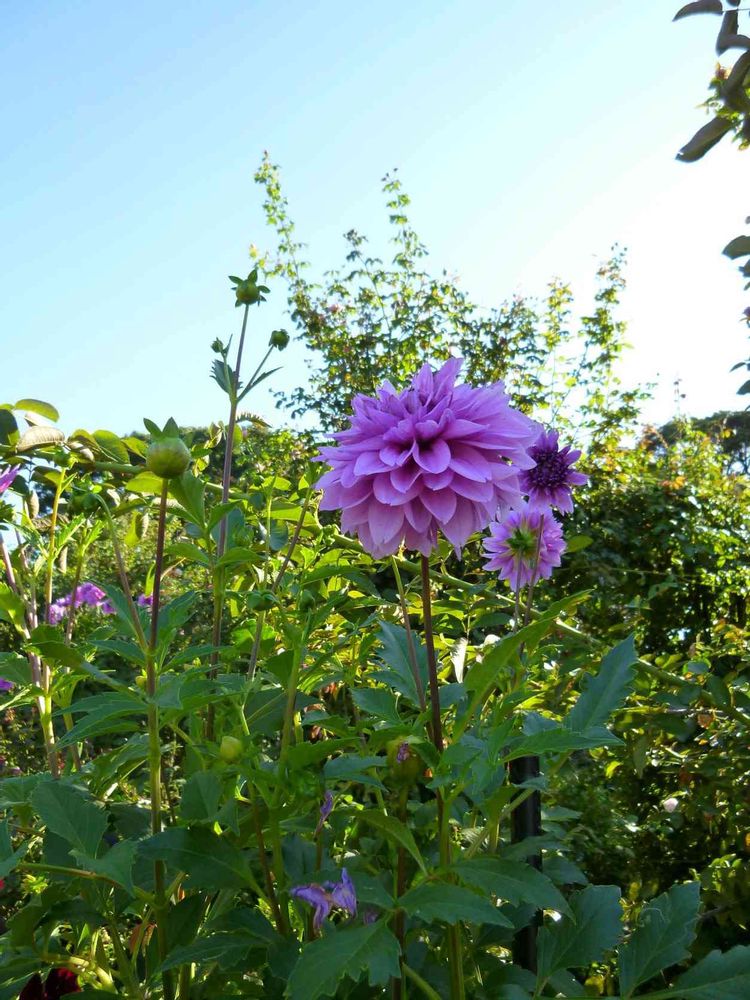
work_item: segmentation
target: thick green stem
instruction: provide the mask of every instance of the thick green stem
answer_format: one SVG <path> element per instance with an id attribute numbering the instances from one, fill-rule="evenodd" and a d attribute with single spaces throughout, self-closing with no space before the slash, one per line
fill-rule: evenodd
<path id="1" fill-rule="evenodd" d="M 160 502 L 155 561 L 155 567 L 150 636 L 146 657 L 147 692 L 149 697 L 148 718 L 149 750 L 149 769 L 151 808 L 151 830 L 153 835 L 160 834 L 162 827 L 161 788 L 161 753 L 159 712 L 156 700 L 157 685 L 156 658 L 160 596 L 164 551 L 168 489 L 168 480 L 163 480 Z M 166 915 L 168 904 L 165 893 L 165 870 L 163 861 L 157 859 L 154 863 L 155 911 L 159 957 L 162 962 L 167 955 Z M 174 989 L 171 972 L 165 972 L 162 977 L 165 1000 L 174 1000 Z"/>
<path id="2" fill-rule="evenodd" d="M 432 739 L 438 754 L 442 754 L 443 742 L 437 662 L 434 643 L 430 583 L 430 571 L 428 557 L 421 555 L 421 575 L 425 646 L 427 653 L 432 725 Z M 451 994 L 451 1000 L 464 1000 L 465 994 L 462 960 L 461 933 L 459 925 L 454 925 L 448 929 L 448 945 Z M 449 816 L 441 789 L 436 790 L 438 822 L 438 833 L 441 867 L 448 867 L 451 862 Z"/>

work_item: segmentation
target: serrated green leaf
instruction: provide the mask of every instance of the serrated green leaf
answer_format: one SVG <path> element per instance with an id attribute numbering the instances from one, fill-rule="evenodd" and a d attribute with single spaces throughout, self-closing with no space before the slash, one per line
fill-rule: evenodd
<path id="1" fill-rule="evenodd" d="M 189 887 L 205 889 L 236 888 L 252 880 L 244 855 L 224 837 L 219 836 L 205 828 L 179 828 L 175 827 L 162 832 L 143 842 L 140 849 L 141 856 L 149 860 L 162 860 L 172 868 L 185 872 L 189 877 Z"/>
<path id="2" fill-rule="evenodd" d="M 39 783 L 32 795 L 32 806 L 41 818 L 48 830 L 60 837 L 77 850 L 91 857 L 96 857 L 107 825 L 107 817 L 105 812 L 76 788 L 63 781 L 54 781 Z"/>
<path id="3" fill-rule="evenodd" d="M 378 657 L 387 669 L 378 671 L 374 675 L 376 679 L 383 680 L 415 705 L 420 704 L 409 654 L 409 648 L 406 629 L 383 621 L 379 627 L 379 639 L 381 646 Z M 426 651 L 417 636 L 413 636 L 415 653 L 420 677 L 424 690 L 427 682 L 427 664 Z"/>
<path id="4" fill-rule="evenodd" d="M 477 924 L 487 924 L 512 928 L 512 923 L 486 896 L 467 888 L 447 882 L 430 881 L 424 882 L 398 899 L 397 903 L 410 915 L 418 917 L 428 923 L 436 920 L 453 925 L 460 921 Z"/>
<path id="5" fill-rule="evenodd" d="M 216 773 L 203 771 L 194 773 L 184 785 L 180 805 L 180 812 L 183 819 L 187 821 L 206 821 L 214 818 L 218 810 L 221 793 L 221 784 Z"/>
<path id="6" fill-rule="evenodd" d="M 366 972 L 371 986 L 385 986 L 390 978 L 399 976 L 399 943 L 383 921 L 367 926 L 330 931 L 320 938 L 305 945 L 288 981 L 285 996 L 291 1000 L 316 1000 L 320 997 L 334 997 L 339 982 L 346 976 L 356 981 Z"/>
<path id="7" fill-rule="evenodd" d="M 560 921 L 546 925 L 539 930 L 537 950 L 538 980 L 540 988 L 555 971 L 586 966 L 592 962 L 601 960 L 605 953 L 615 946 L 622 934 L 620 898 L 620 889 L 615 886 L 590 886 L 570 896 L 569 903 L 574 918 L 563 917 Z"/>
<path id="8" fill-rule="evenodd" d="M 582 692 L 571 710 L 562 722 L 567 729 L 577 732 L 585 732 L 603 724 L 624 701 L 633 684 L 635 677 L 634 665 L 638 659 L 634 644 L 634 637 L 630 635 L 606 654 L 596 675 L 586 675 Z"/>
<path id="9" fill-rule="evenodd" d="M 8 820 L 0 822 L 0 878 L 3 878 L 12 872 L 15 868 L 28 849 L 28 844 L 24 843 L 19 848 L 14 851 L 10 834 Z"/>
<path id="10" fill-rule="evenodd" d="M 619 950 L 620 992 L 624 1000 L 631 996 L 636 987 L 650 979 L 663 969 L 681 962 L 689 955 L 689 948 L 694 938 L 700 900 L 698 882 L 674 886 L 667 892 L 648 902 L 641 910 L 634 932 Z"/>
<path id="11" fill-rule="evenodd" d="M 726 952 L 713 951 L 681 976 L 667 995 L 675 1000 L 746 1000 L 750 995 L 750 946 L 737 946 Z"/>
<path id="12" fill-rule="evenodd" d="M 487 856 L 459 861 L 451 867 L 460 880 L 494 895 L 515 905 L 530 903 L 541 909 L 553 909 L 563 914 L 571 913 L 567 902 L 560 892 L 546 875 L 527 864 Z"/>
<path id="13" fill-rule="evenodd" d="M 403 847 L 409 852 L 422 870 L 426 873 L 426 865 L 412 834 L 409 828 L 394 817 L 378 812 L 373 809 L 366 809 L 356 814 L 358 821 L 367 823 L 378 829 L 386 838 Z"/>

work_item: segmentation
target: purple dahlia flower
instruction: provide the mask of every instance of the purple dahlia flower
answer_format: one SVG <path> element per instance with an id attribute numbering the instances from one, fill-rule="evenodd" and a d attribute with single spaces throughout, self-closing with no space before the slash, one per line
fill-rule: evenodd
<path id="1" fill-rule="evenodd" d="M 387 381 L 374 397 L 355 396 L 349 428 L 333 436 L 338 444 L 321 449 L 321 458 L 333 467 L 316 484 L 324 490 L 321 510 L 342 509 L 341 530 L 357 534 L 365 549 L 377 558 L 396 552 L 401 544 L 428 556 L 437 543 L 438 528 L 459 551 L 471 534 L 486 527 L 499 510 L 504 511 L 520 500 L 519 471 L 534 467 L 527 451 L 539 435 L 539 425 L 511 407 L 502 382 L 482 388 L 454 384 L 463 360 L 454 357 L 435 373 L 426 363 L 405 390 L 398 392 Z"/>
<path id="2" fill-rule="evenodd" d="M 585 485 L 588 481 L 588 476 L 571 468 L 581 456 L 581 450 L 571 450 L 570 445 L 560 449 L 558 443 L 559 434 L 555 431 L 542 431 L 537 439 L 528 451 L 529 457 L 536 463 L 533 468 L 523 470 L 519 476 L 521 488 L 528 495 L 530 508 L 536 510 L 552 506 L 567 514 L 573 512 L 572 491 L 573 486 Z"/>
<path id="3" fill-rule="evenodd" d="M 21 466 L 16 466 L 14 467 L 9 467 L 4 473 L 0 474 L 0 494 L 6 491 L 12 484 L 21 468 Z"/>
<path id="4" fill-rule="evenodd" d="M 337 883 L 326 882 L 321 885 L 316 883 L 295 887 L 290 890 L 290 895 L 310 903 L 314 908 L 313 927 L 319 931 L 323 922 L 329 915 L 334 907 L 344 910 L 351 916 L 357 916 L 357 902 L 355 888 L 346 870 L 342 868 L 341 881 Z"/>
<path id="5" fill-rule="evenodd" d="M 512 589 L 517 591 L 527 584 L 531 585 L 541 578 L 548 578 L 554 568 L 560 565 L 562 554 L 566 548 L 561 526 L 556 520 L 551 509 L 537 510 L 531 508 L 529 504 L 524 503 L 512 511 L 501 521 L 494 521 L 490 526 L 490 535 L 484 539 L 484 549 L 489 558 L 484 568 L 498 572 L 500 577 L 508 581 Z"/>
<path id="6" fill-rule="evenodd" d="M 77 608 L 83 604 L 92 607 L 99 607 L 106 597 L 105 592 L 91 582 L 86 582 L 76 587 L 74 604 Z"/>

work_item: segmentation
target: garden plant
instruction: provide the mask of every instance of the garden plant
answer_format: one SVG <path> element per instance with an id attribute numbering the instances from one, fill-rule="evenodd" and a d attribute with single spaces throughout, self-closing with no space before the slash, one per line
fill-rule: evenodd
<path id="1" fill-rule="evenodd" d="M 0 777 L 0 872 L 5 919 L 0 938 L 0 998 L 107 997 L 219 1000 L 232 997 L 497 998 L 504 1000 L 601 995 L 658 1000 L 743 1000 L 750 995 L 750 946 L 738 939 L 712 941 L 698 873 L 650 895 L 625 885 L 599 884 L 578 863 L 587 807 L 599 808 L 593 792 L 571 810 L 576 775 L 613 774 L 636 734 L 642 766 L 671 750 L 650 707 L 681 720 L 700 712 L 746 755 L 750 704 L 737 669 L 720 679 L 703 659 L 639 649 L 641 629 L 597 630 L 597 570 L 583 588 L 575 586 L 595 545 L 577 530 L 597 461 L 607 462 L 607 428 L 585 457 L 565 426 L 515 403 L 497 377 L 462 380 L 460 357 L 410 340 L 410 369 L 396 386 L 384 378 L 353 398 L 338 431 L 315 453 L 302 449 L 288 468 L 239 465 L 246 425 L 240 403 L 270 375 L 289 338 L 283 329 L 260 335 L 266 288 L 257 269 L 231 282 L 241 321 L 236 348 L 214 341 L 213 377 L 227 396 L 228 419 L 202 437 L 144 420 L 148 436 L 57 430 L 54 406 L 31 398 L 0 408 L 4 582 L 0 586 L 2 707 L 29 745 L 29 764 Z M 569 592 L 554 595 L 548 585 L 559 567 Z"/>

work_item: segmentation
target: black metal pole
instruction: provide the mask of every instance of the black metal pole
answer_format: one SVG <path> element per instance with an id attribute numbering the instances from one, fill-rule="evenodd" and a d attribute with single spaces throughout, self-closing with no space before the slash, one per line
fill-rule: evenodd
<path id="1" fill-rule="evenodd" d="M 511 835 L 512 843 L 519 843 L 527 838 L 541 835 L 541 797 L 539 791 L 534 791 L 531 795 L 517 806 L 511 813 Z M 512 953 L 514 963 L 534 973 L 536 969 L 537 932 L 541 921 L 541 912 L 537 910 L 530 924 L 518 931 L 514 937 Z M 519 785 L 530 779 L 538 777 L 540 773 L 539 757 L 529 756 L 516 759 L 510 763 L 510 779 L 513 784 Z M 536 869 L 541 870 L 542 866 L 541 853 L 537 848 L 524 859 Z"/>

